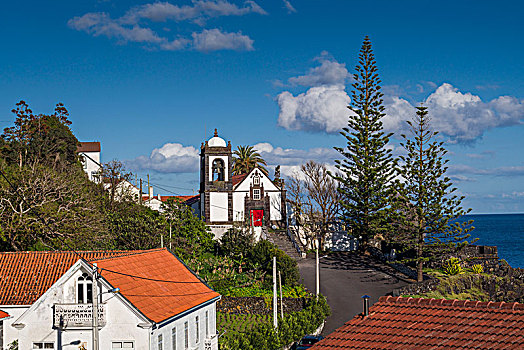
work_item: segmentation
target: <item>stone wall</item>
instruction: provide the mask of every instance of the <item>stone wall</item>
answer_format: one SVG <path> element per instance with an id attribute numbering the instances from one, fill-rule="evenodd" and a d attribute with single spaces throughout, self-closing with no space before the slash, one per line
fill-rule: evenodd
<path id="1" fill-rule="evenodd" d="M 223 296 L 221 300 L 217 304 L 217 311 L 222 313 L 243 314 L 272 314 L 272 298 L 269 307 L 268 307 L 264 298 L 262 297 L 233 297 Z M 305 307 L 306 299 L 302 298 L 283 298 L 282 302 L 283 304 L 284 313 L 288 313 L 300 311 Z M 278 299 L 278 307 L 280 310 L 280 299 Z"/>

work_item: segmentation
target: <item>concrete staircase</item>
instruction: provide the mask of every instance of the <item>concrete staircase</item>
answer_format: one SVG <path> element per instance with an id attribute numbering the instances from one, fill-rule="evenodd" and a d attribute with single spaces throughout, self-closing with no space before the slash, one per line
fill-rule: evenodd
<path id="1" fill-rule="evenodd" d="M 265 235 L 266 239 L 274 244 L 279 247 L 279 249 L 283 250 L 287 255 L 296 260 L 302 259 L 302 257 L 297 251 L 292 242 L 289 238 L 285 232 L 268 232 L 266 229 Z M 264 237 L 264 232 L 262 236 Z"/>

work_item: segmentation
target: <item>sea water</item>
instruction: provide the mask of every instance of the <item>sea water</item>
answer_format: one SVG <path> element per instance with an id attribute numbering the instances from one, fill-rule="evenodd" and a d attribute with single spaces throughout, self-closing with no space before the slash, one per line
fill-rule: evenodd
<path id="1" fill-rule="evenodd" d="M 473 225 L 476 228 L 470 232 L 472 238 L 479 238 L 475 245 L 497 246 L 499 258 L 504 259 L 513 267 L 517 267 L 524 268 L 524 214 L 477 214 L 464 216 L 462 220 L 474 220 Z"/>

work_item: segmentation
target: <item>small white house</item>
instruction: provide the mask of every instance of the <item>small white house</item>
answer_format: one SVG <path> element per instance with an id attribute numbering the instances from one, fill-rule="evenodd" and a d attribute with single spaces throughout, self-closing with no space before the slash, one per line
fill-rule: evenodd
<path id="1" fill-rule="evenodd" d="M 218 349 L 216 330 L 216 303 L 221 296 L 212 290 L 166 248 L 151 250 L 137 251 L 80 252 L 81 258 L 74 252 L 26 252 L 0 253 L 0 309 L 10 316 L 1 320 L 2 349 L 6 349 L 14 342 L 18 342 L 18 349 L 93 349 L 92 335 L 93 331 L 93 285 L 97 286 L 99 349 L 138 349 L 159 350 L 174 349 L 178 350 L 193 349 L 205 350 Z M 94 264 L 98 272 L 94 280 Z M 120 288 L 115 294 L 114 288 Z"/>
<path id="2" fill-rule="evenodd" d="M 77 152 L 79 155 L 83 165 L 84 170 L 88 176 L 89 180 L 90 180 L 99 184 L 101 180 L 100 173 L 102 167 L 101 164 L 101 147 L 100 142 L 80 142 L 80 144 L 77 148 Z"/>

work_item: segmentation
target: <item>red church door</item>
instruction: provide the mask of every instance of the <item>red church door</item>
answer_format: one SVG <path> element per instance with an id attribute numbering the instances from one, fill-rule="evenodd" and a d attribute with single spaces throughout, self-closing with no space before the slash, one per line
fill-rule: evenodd
<path id="1" fill-rule="evenodd" d="M 262 226 L 263 224 L 264 211 L 261 209 L 257 209 L 255 210 L 251 210 L 251 215 L 252 225 L 256 227 L 258 226 Z"/>

